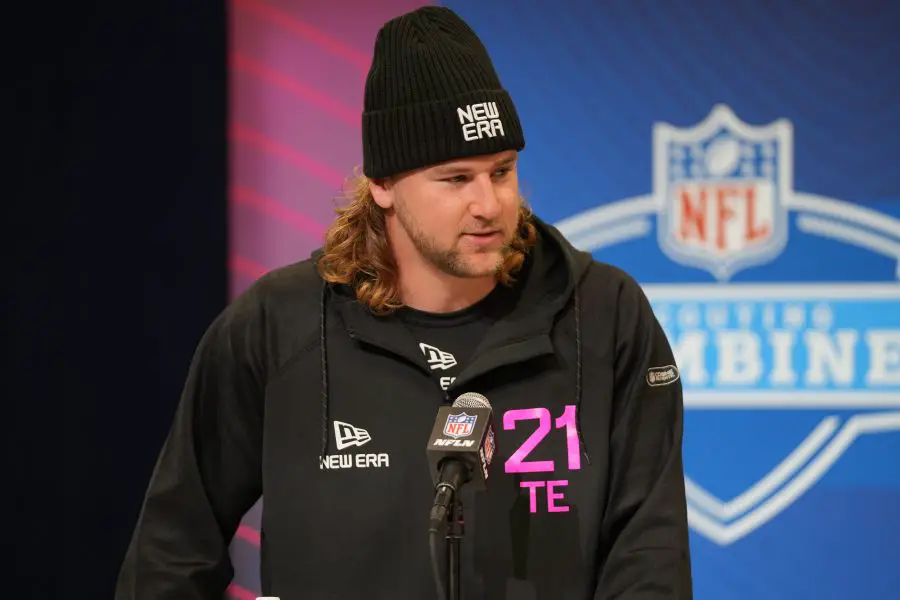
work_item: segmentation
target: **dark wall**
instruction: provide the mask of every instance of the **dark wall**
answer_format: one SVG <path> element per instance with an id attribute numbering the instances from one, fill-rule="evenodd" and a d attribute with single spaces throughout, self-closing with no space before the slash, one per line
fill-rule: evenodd
<path id="1" fill-rule="evenodd" d="M 4 577 L 4 594 L 27 598 L 109 598 L 158 451 L 167 432 L 194 347 L 210 321 L 227 301 L 226 2 L 159 1 L 140 5 L 124 2 L 38 4 L 5 23 L 17 46 L 9 86 L 14 91 L 5 140 L 16 159 L 4 169 L 13 184 L 3 196 L 7 247 L 4 304 L 6 353 L 4 406 L 13 417 L 6 424 L 6 536 L 15 549 L 15 570 Z"/>

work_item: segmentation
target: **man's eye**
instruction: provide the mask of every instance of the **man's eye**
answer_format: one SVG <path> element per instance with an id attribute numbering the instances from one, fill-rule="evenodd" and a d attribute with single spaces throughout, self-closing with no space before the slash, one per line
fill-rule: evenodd
<path id="1" fill-rule="evenodd" d="M 466 177 L 463 175 L 459 175 L 452 177 L 443 179 L 443 181 L 450 183 L 463 183 L 466 181 Z"/>

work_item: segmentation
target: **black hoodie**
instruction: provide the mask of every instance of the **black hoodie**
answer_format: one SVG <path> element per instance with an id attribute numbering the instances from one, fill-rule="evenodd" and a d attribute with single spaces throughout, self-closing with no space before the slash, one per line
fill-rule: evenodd
<path id="1" fill-rule="evenodd" d="M 324 286 L 311 259 L 267 273 L 217 317 L 198 346 L 171 432 L 159 457 L 118 582 L 116 600 L 220 600 L 233 576 L 228 547 L 244 513 L 264 494 L 260 572 L 263 594 L 287 600 L 384 598 L 435 599 L 428 542 L 428 516 L 435 495 L 424 449 L 439 406 L 465 392 L 483 393 L 493 405 L 498 442 L 487 491 L 463 494 L 466 517 L 461 583 L 464 599 L 685 600 L 692 597 L 686 509 L 681 452 L 683 415 L 682 392 L 672 351 L 639 285 L 623 272 L 572 248 L 556 229 L 539 221 L 539 241 L 522 271 L 514 310 L 493 325 L 446 393 L 435 382 L 411 333 L 395 317 L 374 316 L 345 289 Z M 366 430 L 356 445 L 337 450 L 332 432 L 335 420 Z"/>

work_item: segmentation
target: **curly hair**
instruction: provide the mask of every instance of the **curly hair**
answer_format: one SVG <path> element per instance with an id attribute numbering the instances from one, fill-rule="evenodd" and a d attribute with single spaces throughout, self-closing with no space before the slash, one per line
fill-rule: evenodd
<path id="1" fill-rule="evenodd" d="M 403 306 L 400 295 L 399 272 L 388 239 L 384 211 L 375 203 L 370 190 L 370 180 L 363 175 L 356 175 L 350 182 L 347 204 L 336 209 L 337 217 L 326 232 L 323 253 L 317 260 L 318 273 L 326 282 L 351 286 L 358 300 L 369 307 L 376 314 L 388 314 Z M 514 281 L 514 276 L 523 265 L 528 250 L 537 241 L 537 230 L 531 218 L 533 213 L 521 197 L 516 234 L 496 275 L 498 282 L 509 287 Z"/>

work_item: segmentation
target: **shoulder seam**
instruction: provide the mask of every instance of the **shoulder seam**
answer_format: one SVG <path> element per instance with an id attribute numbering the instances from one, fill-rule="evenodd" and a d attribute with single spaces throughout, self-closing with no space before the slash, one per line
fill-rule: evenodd
<path id="1" fill-rule="evenodd" d="M 301 356 L 317 346 L 318 342 L 318 337 L 313 333 L 310 334 L 311 339 L 303 346 L 292 353 L 285 362 L 278 366 L 272 376 L 267 379 L 266 386 L 267 387 L 273 382 L 280 378 L 291 366 L 299 360 Z"/>

